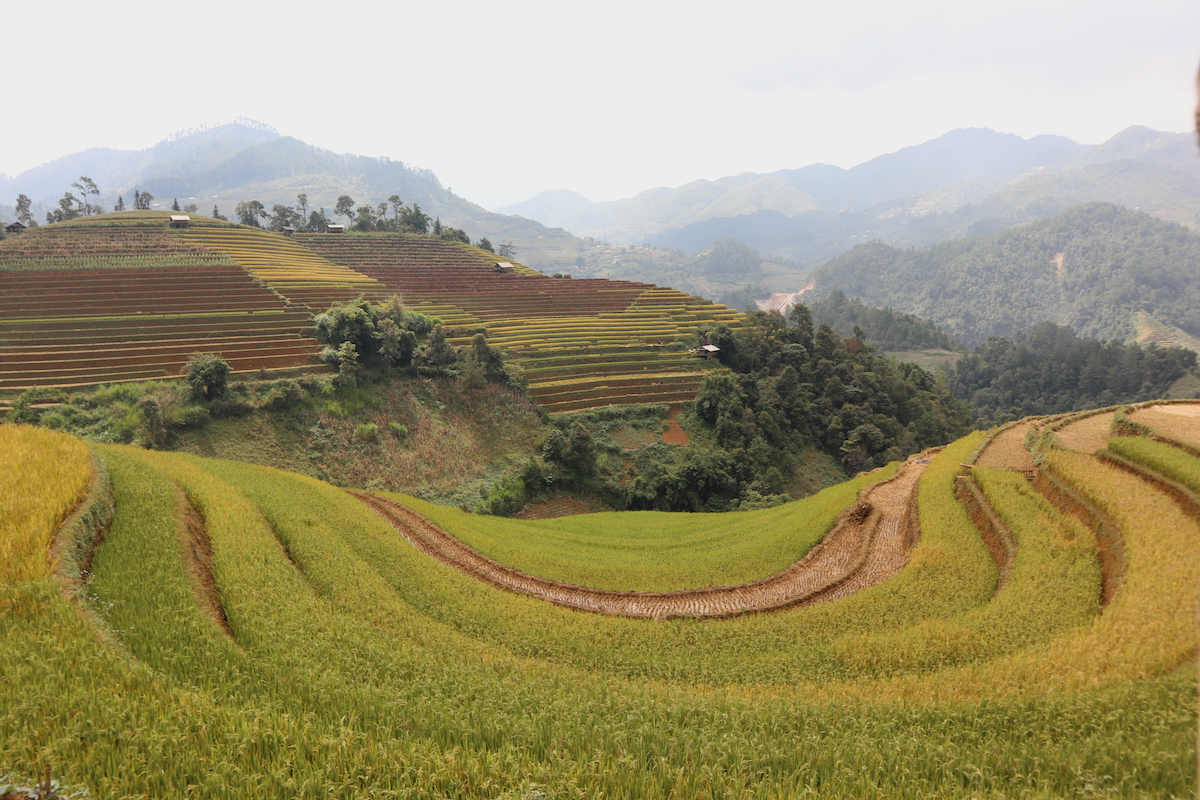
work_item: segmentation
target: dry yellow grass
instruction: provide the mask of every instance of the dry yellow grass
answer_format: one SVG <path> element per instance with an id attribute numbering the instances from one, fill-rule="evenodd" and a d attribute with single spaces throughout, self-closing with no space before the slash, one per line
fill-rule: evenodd
<path id="1" fill-rule="evenodd" d="M 1200 403 L 1179 403 L 1158 405 L 1140 409 L 1130 415 L 1130 419 L 1151 428 L 1162 435 L 1196 447 L 1200 447 Z"/>
<path id="2" fill-rule="evenodd" d="M 1035 467 L 1033 456 L 1024 445 L 1024 439 L 1032 423 L 1024 422 L 1012 426 L 1002 431 L 994 437 L 975 462 L 975 466 L 1015 470 L 1030 470 Z"/>
<path id="3" fill-rule="evenodd" d="M 21 425 L 0 425 L 0 451 L 5 454 L 5 468 L 0 474 L 0 583 L 16 584 L 42 579 L 50 573 L 49 546 L 54 533 L 86 493 L 90 478 L 89 454 L 85 446 L 78 440 L 68 435 L 50 430 Z"/>
<path id="4" fill-rule="evenodd" d="M 1109 437 L 1109 433 L 1115 413 L 1111 411 L 1085 417 L 1076 421 L 1069 423 L 1056 431 L 1059 440 L 1064 448 L 1090 454 L 1094 454 L 1106 445 Z"/>

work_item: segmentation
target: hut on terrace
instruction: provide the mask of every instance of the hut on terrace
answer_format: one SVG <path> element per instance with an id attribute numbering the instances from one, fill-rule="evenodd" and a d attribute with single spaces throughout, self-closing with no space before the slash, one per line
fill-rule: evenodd
<path id="1" fill-rule="evenodd" d="M 696 349 L 695 353 L 698 357 L 702 357 L 710 360 L 716 357 L 720 351 L 719 347 L 709 344 L 703 344 Z"/>
<path id="2" fill-rule="evenodd" d="M 171 215 L 169 219 L 169 228 L 188 228 L 190 224 L 190 216 L 186 215 Z"/>
<path id="3" fill-rule="evenodd" d="M 498 274 L 508 274 L 516 272 L 513 264 L 506 262 L 495 262 L 492 269 Z"/>
<path id="4" fill-rule="evenodd" d="M 18 221 L 7 224 L 4 231 L 8 234 L 16 234 L 25 231 L 27 226 Z"/>
<path id="5" fill-rule="evenodd" d="M 326 233 L 337 234 L 341 234 L 345 232 L 345 225 L 339 224 L 328 224 L 326 227 Z"/>

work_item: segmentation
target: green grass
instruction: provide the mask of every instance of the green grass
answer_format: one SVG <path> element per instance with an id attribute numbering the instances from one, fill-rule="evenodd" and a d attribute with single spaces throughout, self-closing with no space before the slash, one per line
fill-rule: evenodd
<path id="1" fill-rule="evenodd" d="M 1109 450 L 1132 461 L 1146 466 L 1167 478 L 1183 485 L 1200 496 L 1200 460 L 1179 448 L 1144 437 L 1121 436 L 1110 438 L 1108 445 Z"/>
<path id="2" fill-rule="evenodd" d="M 854 503 L 860 491 L 895 474 L 897 463 L 885 469 L 827 489 L 816 495 L 771 509 L 718 514 L 684 515 L 661 512 L 609 512 L 538 521 L 528 521 L 478 516 L 399 495 L 392 495 L 473 548 L 502 563 L 540 577 L 593 588 L 665 592 L 679 589 L 738 584 L 769 577 L 803 557 L 830 529 L 838 514 Z"/>

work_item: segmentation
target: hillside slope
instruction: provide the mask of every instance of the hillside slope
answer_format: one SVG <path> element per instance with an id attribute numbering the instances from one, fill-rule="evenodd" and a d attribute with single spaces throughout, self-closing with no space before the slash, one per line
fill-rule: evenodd
<path id="1" fill-rule="evenodd" d="M 819 294 L 839 290 L 875 305 L 885 306 L 930 319 L 973 348 L 993 335 L 1010 336 L 1046 320 L 1065 325 L 1086 336 L 1131 341 L 1138 333 L 1139 312 L 1188 332 L 1200 332 L 1200 282 L 1194 266 L 1200 262 L 1200 236 L 1178 225 L 1109 204 L 1096 203 L 995 235 L 943 243 L 924 250 L 902 250 L 877 242 L 862 245 L 822 267 L 815 276 Z"/>

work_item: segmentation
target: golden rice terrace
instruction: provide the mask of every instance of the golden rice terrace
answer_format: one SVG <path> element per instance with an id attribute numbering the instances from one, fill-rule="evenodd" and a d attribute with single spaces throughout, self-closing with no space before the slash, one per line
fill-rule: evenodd
<path id="1" fill-rule="evenodd" d="M 353 492 L 283 470 L 133 447 L 83 443 L 57 431 L 0 424 L 0 602 L 0 692 L 0 784 L 30 785 L 49 768 L 66 790 L 94 797 L 497 798 L 901 798 L 1181 798 L 1194 796 L 1196 781 L 1196 593 L 1200 572 L 1200 403 L 1152 404 L 1028 420 L 958 441 L 774 509 L 718 514 L 615 512 L 530 521 L 476 515 L 397 494 Z"/>

